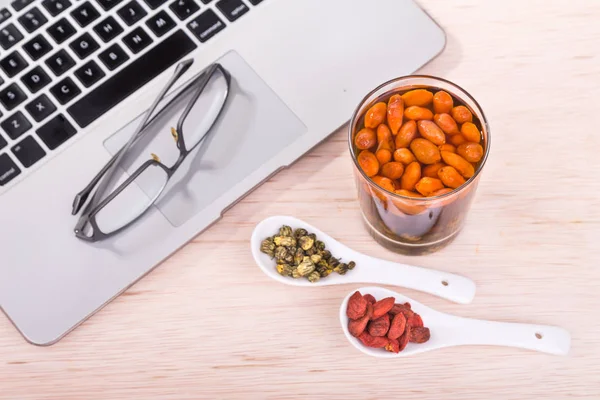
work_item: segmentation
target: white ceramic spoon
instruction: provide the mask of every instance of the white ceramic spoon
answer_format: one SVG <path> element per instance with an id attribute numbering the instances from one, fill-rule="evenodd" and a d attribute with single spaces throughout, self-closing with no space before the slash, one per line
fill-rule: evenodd
<path id="1" fill-rule="evenodd" d="M 435 295 L 462 304 L 470 303 L 475 295 L 475 283 L 470 279 L 454 274 L 418 267 L 382 260 L 362 254 L 349 248 L 318 229 L 301 220 L 287 216 L 272 216 L 258 223 L 253 232 L 251 239 L 251 251 L 256 262 L 266 275 L 282 283 L 290 285 L 312 287 L 317 286 L 356 283 L 368 283 L 400 286 L 413 289 Z M 334 273 L 312 284 L 306 279 L 297 279 L 282 276 L 277 273 L 275 261 L 260 251 L 261 242 L 266 238 L 277 233 L 282 225 L 287 225 L 294 229 L 301 228 L 317 235 L 318 239 L 324 242 L 328 250 L 336 257 L 342 258 L 342 262 L 356 261 L 356 267 L 343 275 Z"/>
<path id="2" fill-rule="evenodd" d="M 388 358 L 409 356 L 423 352 L 452 346 L 467 345 L 487 345 L 506 346 L 533 350 L 556 355 L 565 355 L 569 353 L 571 339 L 569 332 L 561 328 L 553 326 L 498 322 L 465 318 L 442 313 L 432 309 L 396 292 L 380 287 L 361 287 L 349 293 L 340 306 L 340 323 L 347 338 L 355 347 L 364 353 L 375 357 Z M 348 318 L 346 314 L 348 300 L 356 290 L 363 294 L 371 294 L 378 300 L 388 297 L 394 297 L 396 303 L 402 303 L 409 302 L 413 311 L 419 314 L 424 322 L 424 326 L 430 329 L 430 340 L 422 344 L 409 343 L 401 353 L 393 353 L 382 349 L 365 347 L 360 340 L 350 334 L 348 330 Z"/>

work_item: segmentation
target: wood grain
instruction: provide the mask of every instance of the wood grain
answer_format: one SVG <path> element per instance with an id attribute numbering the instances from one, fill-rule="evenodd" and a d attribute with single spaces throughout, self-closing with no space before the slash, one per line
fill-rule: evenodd
<path id="1" fill-rule="evenodd" d="M 392 398 L 453 399 L 600 398 L 600 290 L 600 253 L 597 243 L 600 233 L 600 110 L 600 2 L 590 0 L 550 1 L 419 1 L 449 34 L 446 51 L 419 72 L 445 77 L 466 88 L 482 105 L 491 123 L 492 149 L 466 226 L 453 244 L 439 253 L 417 258 L 400 257 L 382 249 L 370 238 L 361 224 L 344 130 L 339 132 L 231 209 L 223 219 L 54 347 L 42 348 L 26 344 L 5 318 L 0 318 L 0 399 L 92 399 L 109 398 L 216 399 L 294 399 L 304 396 L 316 399 L 375 399 Z M 573 338 L 571 355 L 559 357 L 509 348 L 465 347 L 440 350 L 405 359 L 385 360 L 364 357 L 345 340 L 337 318 L 339 303 L 354 285 L 311 290 L 283 286 L 266 278 L 252 262 L 247 240 L 256 222 L 273 214 L 291 214 L 312 223 L 348 245 L 367 254 L 463 274 L 477 281 L 478 291 L 473 304 L 462 306 L 406 289 L 404 294 L 439 310 L 476 318 L 557 325 L 569 328 Z"/>

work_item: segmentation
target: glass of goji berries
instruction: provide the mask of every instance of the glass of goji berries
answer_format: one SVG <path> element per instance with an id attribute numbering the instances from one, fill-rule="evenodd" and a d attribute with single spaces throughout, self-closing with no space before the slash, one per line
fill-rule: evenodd
<path id="1" fill-rule="evenodd" d="M 360 206 L 367 228 L 377 242 L 396 252 L 415 255 L 437 251 L 451 242 L 462 228 L 473 198 L 490 149 L 490 130 L 482 109 L 472 96 L 456 84 L 438 77 L 414 75 L 398 78 L 384 83 L 372 91 L 360 102 L 351 119 L 349 129 L 349 149 L 355 165 L 354 172 Z"/>

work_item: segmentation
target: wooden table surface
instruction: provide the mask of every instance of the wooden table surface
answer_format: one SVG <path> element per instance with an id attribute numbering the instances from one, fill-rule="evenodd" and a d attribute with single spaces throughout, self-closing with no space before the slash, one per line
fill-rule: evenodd
<path id="1" fill-rule="evenodd" d="M 419 1 L 449 34 L 446 51 L 419 72 L 442 76 L 464 86 L 482 105 L 490 121 L 494 144 L 466 225 L 454 243 L 436 254 L 420 257 L 403 257 L 384 250 L 369 237 L 361 223 L 344 130 L 336 133 L 289 169 L 282 172 L 229 211 L 224 218 L 106 308 L 54 346 L 43 348 L 27 344 L 4 317 L 0 318 L 0 399 L 33 399 L 159 398 L 177 399 L 295 399 L 305 394 L 316 399 L 381 399 L 388 398 L 459 399 L 600 398 L 600 251 L 597 244 L 600 228 L 600 2 L 592 0 L 516 1 Z M 339 326 L 338 311 L 341 299 L 357 285 L 305 289 L 284 286 L 267 278 L 252 261 L 247 241 L 256 222 L 275 214 L 292 214 L 317 226 L 353 248 L 372 255 L 466 275 L 476 281 L 478 289 L 473 304 L 459 305 L 419 292 L 399 289 L 406 295 L 439 310 L 463 316 L 504 321 L 556 325 L 568 328 L 572 336 L 571 352 L 565 358 L 511 348 L 481 346 L 448 348 L 409 358 L 386 360 L 367 357 L 348 344 Z"/>

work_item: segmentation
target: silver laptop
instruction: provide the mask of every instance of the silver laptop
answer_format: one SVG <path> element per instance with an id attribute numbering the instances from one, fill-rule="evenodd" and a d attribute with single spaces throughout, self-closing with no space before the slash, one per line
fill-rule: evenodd
<path id="1" fill-rule="evenodd" d="M 230 206 L 278 171 L 285 168 L 346 122 L 364 94 L 383 81 L 413 72 L 441 52 L 445 44 L 444 32 L 413 0 L 18 0 L 0 2 L 0 259 L 0 307 L 26 341 L 43 346 L 55 343 L 218 219 Z"/>

